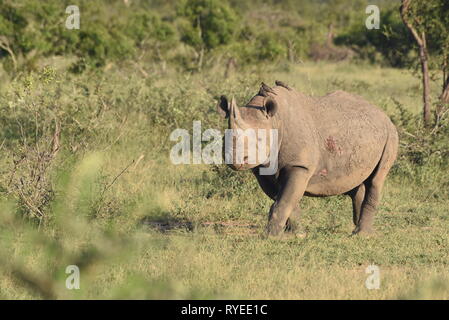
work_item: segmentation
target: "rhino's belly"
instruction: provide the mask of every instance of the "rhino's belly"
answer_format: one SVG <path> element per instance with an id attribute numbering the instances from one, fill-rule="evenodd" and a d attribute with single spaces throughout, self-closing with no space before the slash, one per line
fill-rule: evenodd
<path id="1" fill-rule="evenodd" d="M 337 139 L 327 138 L 321 151 L 320 161 L 314 174 L 310 180 L 306 191 L 306 195 L 313 196 L 326 196 L 343 194 L 351 190 L 361 184 L 369 177 L 376 167 L 381 157 L 385 143 L 385 139 L 382 135 L 375 138 L 355 139 L 345 142 Z"/>

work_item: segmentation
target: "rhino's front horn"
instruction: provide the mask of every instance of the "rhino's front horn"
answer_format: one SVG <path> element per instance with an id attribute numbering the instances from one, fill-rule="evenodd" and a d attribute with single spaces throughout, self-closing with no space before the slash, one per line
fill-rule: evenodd
<path id="1" fill-rule="evenodd" d="M 233 124 L 234 127 L 241 128 L 246 128 L 247 126 L 243 119 L 242 119 L 239 108 L 238 107 L 234 98 L 234 96 L 231 100 L 230 108 L 231 120 Z"/>
<path id="2" fill-rule="evenodd" d="M 234 119 L 238 119 L 240 116 L 240 114 L 234 97 L 232 97 L 230 105 L 230 112 L 232 116 Z"/>

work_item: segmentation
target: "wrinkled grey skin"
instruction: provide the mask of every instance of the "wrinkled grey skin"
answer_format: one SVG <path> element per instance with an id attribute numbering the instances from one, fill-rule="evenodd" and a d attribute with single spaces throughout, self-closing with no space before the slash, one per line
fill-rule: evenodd
<path id="1" fill-rule="evenodd" d="M 233 98 L 230 103 L 223 95 L 218 105 L 218 111 L 229 119 L 229 128 L 277 128 L 279 135 L 278 172 L 274 175 L 259 175 L 259 167 L 266 164 L 230 164 L 234 170 L 251 169 L 264 192 L 274 201 L 269 214 L 269 220 L 266 231 L 268 236 L 279 237 L 286 231 L 295 233 L 298 229 L 299 207 L 298 203 L 304 195 L 319 197 L 344 194 L 352 197 L 353 211 L 354 233 L 369 233 L 373 231 L 373 218 L 381 197 L 381 192 L 385 179 L 397 156 L 398 144 L 398 136 L 396 128 L 385 113 L 361 97 L 341 91 L 334 92 L 322 97 L 308 97 L 277 80 L 277 86 L 270 88 L 264 84 L 257 95 L 253 97 L 247 105 L 239 108 Z"/>

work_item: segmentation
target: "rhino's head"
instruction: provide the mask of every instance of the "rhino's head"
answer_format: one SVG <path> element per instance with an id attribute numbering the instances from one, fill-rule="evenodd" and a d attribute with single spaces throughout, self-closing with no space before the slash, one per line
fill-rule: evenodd
<path id="1" fill-rule="evenodd" d="M 267 165 L 270 161 L 270 155 L 276 153 L 277 158 L 277 130 L 275 117 L 278 107 L 276 101 L 270 96 L 255 95 L 245 107 L 237 107 L 234 97 L 229 101 L 225 96 L 221 96 L 217 109 L 222 116 L 228 119 L 228 125 L 230 130 L 226 130 L 224 147 L 225 151 L 225 161 L 233 170 L 244 170 L 254 168 L 260 165 Z M 272 142 L 276 140 L 276 144 Z"/>

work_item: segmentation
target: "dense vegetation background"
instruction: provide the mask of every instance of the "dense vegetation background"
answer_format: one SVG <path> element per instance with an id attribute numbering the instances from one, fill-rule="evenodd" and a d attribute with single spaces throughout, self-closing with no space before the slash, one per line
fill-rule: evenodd
<path id="1" fill-rule="evenodd" d="M 126 60 L 143 61 L 164 66 L 168 63 L 184 70 L 192 70 L 221 63 L 227 58 L 235 58 L 239 66 L 261 62 L 271 62 L 285 60 L 296 62 L 310 58 L 332 58 L 338 60 L 357 54 L 361 58 L 386 65 L 404 67 L 408 61 L 408 56 L 413 50 L 413 42 L 402 23 L 398 9 L 398 2 L 377 0 L 371 3 L 381 6 L 382 31 L 376 32 L 366 32 L 365 24 L 367 3 L 363 0 L 356 0 L 350 4 L 343 0 L 317 1 L 298 0 L 294 1 L 226 1 L 211 0 L 179 1 L 145 1 L 141 0 L 119 1 L 78 1 L 81 17 L 81 29 L 75 32 L 66 28 L 64 9 L 72 2 L 51 0 L 43 2 L 24 0 L 20 1 L 2 1 L 1 9 L 0 32 L 4 46 L 2 50 L 3 66 L 8 71 L 38 68 L 37 63 L 41 57 L 56 56 L 71 56 L 75 59 L 71 71 L 79 72 L 89 67 L 96 68 Z M 336 37 L 336 43 L 349 46 L 346 50 L 333 46 L 332 37 Z"/>
<path id="2" fill-rule="evenodd" d="M 446 40 L 431 31 L 428 36 L 433 98 L 431 126 L 424 127 L 421 117 L 421 89 L 417 46 L 401 20 L 398 1 L 328 0 L 242 1 L 198 0 L 162 1 L 124 0 L 116 1 L 2 0 L 0 4 L 0 298 L 449 298 L 448 183 L 449 128 L 446 109 L 438 100 L 446 74 L 442 73 Z M 265 223 L 270 201 L 262 193 L 250 173 L 236 173 L 223 166 L 194 165 L 177 167 L 169 162 L 170 132 L 176 128 L 192 129 L 192 121 L 201 119 L 203 128 L 225 128 L 214 108 L 220 94 L 235 95 L 240 105 L 256 93 L 261 81 L 272 84 L 277 78 L 307 94 L 320 95 L 338 89 L 360 94 L 385 110 L 397 125 L 401 140 L 400 154 L 389 178 L 376 223 L 378 232 L 371 238 L 348 237 L 352 228 L 350 201 L 344 197 L 303 200 L 306 238 L 286 241 L 265 241 L 258 237 Z M 365 267 L 373 262 L 381 268 L 382 284 L 378 291 L 365 289 Z M 74 264 L 81 268 L 81 290 L 67 290 L 65 267 Z M 380 29 L 366 30 L 366 5 L 375 3 L 381 9 Z M 76 4 L 80 10 L 80 30 L 66 29 L 66 6 Z M 432 30 L 447 26 L 444 2 L 434 1 Z"/>

